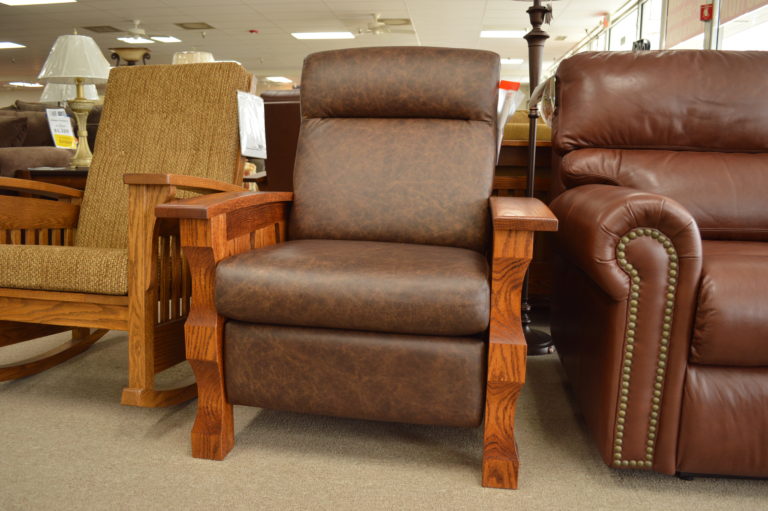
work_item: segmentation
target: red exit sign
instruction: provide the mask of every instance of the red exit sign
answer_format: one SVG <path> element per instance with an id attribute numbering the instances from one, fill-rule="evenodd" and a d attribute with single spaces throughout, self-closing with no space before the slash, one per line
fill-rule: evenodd
<path id="1" fill-rule="evenodd" d="M 713 17 L 713 4 L 705 4 L 700 6 L 700 21 L 711 21 Z"/>

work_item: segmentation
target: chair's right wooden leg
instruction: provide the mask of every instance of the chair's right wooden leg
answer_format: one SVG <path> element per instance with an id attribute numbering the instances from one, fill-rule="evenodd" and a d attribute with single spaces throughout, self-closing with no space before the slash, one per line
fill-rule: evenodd
<path id="1" fill-rule="evenodd" d="M 523 385 L 523 381 L 496 381 L 488 380 L 486 390 L 486 402 L 484 432 L 482 482 L 485 487 L 517 489 L 518 483 L 519 460 L 517 446 L 514 435 L 514 425 L 516 404 Z M 506 344 L 491 344 L 489 359 L 495 359 L 500 363 L 523 369 L 522 374 L 524 380 L 525 361 L 526 354 L 524 345 L 520 346 Z"/>

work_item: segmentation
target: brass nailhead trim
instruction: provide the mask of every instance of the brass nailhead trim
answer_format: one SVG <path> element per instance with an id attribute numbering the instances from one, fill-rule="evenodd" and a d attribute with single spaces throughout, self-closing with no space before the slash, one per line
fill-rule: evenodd
<path id="1" fill-rule="evenodd" d="M 616 424 L 614 437 L 613 462 L 615 467 L 648 468 L 652 467 L 654 458 L 658 418 L 663 392 L 663 386 L 665 378 L 668 347 L 673 317 L 674 298 L 676 294 L 678 270 L 678 259 L 676 250 L 670 239 L 657 229 L 647 228 L 635 228 L 622 237 L 616 248 L 616 257 L 619 265 L 631 280 L 628 321 L 625 332 L 622 364 L 620 400 L 616 416 Z M 665 306 L 656 365 L 656 376 L 652 394 L 650 418 L 647 431 L 646 454 L 643 460 L 631 460 L 623 459 L 623 441 L 630 390 L 631 371 L 639 304 L 639 294 L 641 281 L 638 270 L 626 259 L 626 248 L 631 241 L 642 237 L 649 237 L 660 243 L 668 255 L 667 285 L 665 289 Z"/>

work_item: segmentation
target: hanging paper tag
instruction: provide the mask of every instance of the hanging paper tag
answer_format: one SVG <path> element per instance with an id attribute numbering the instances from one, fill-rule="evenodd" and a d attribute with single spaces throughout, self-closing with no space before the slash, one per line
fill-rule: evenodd
<path id="1" fill-rule="evenodd" d="M 75 149 L 77 146 L 77 140 L 73 131 L 71 121 L 64 109 L 59 108 L 57 109 L 46 109 L 46 113 L 48 120 L 50 130 L 56 147 L 60 148 Z"/>
<path id="2" fill-rule="evenodd" d="M 242 91 L 238 91 L 238 107 L 241 154 L 247 157 L 266 159 L 267 155 L 266 150 L 266 139 L 264 115 L 264 104 L 262 98 L 253 94 L 247 93 Z"/>

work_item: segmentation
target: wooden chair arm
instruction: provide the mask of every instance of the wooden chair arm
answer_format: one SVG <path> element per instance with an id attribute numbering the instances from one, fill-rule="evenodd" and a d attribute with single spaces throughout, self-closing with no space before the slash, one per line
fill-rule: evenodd
<path id="1" fill-rule="evenodd" d="M 293 199 L 293 192 L 266 192 L 239 191 L 214 194 L 170 202 L 156 207 L 156 217 L 164 218 L 209 219 L 219 215 L 233 213 L 239 210 L 274 203 L 290 203 Z"/>
<path id="2" fill-rule="evenodd" d="M 558 226 L 558 219 L 546 205 L 538 199 L 525 197 L 491 197 L 490 201 L 494 230 L 529 231 L 556 231 Z"/>
<path id="3" fill-rule="evenodd" d="M 74 188 L 38 181 L 6 177 L 0 177 L 0 189 L 15 191 L 31 194 L 55 198 L 83 198 L 83 191 Z"/>
<path id="4" fill-rule="evenodd" d="M 200 177 L 175 174 L 125 174 L 123 177 L 124 183 L 130 185 L 147 185 L 170 186 L 187 190 L 202 192 L 220 192 L 243 191 L 244 187 L 211 179 Z"/>

